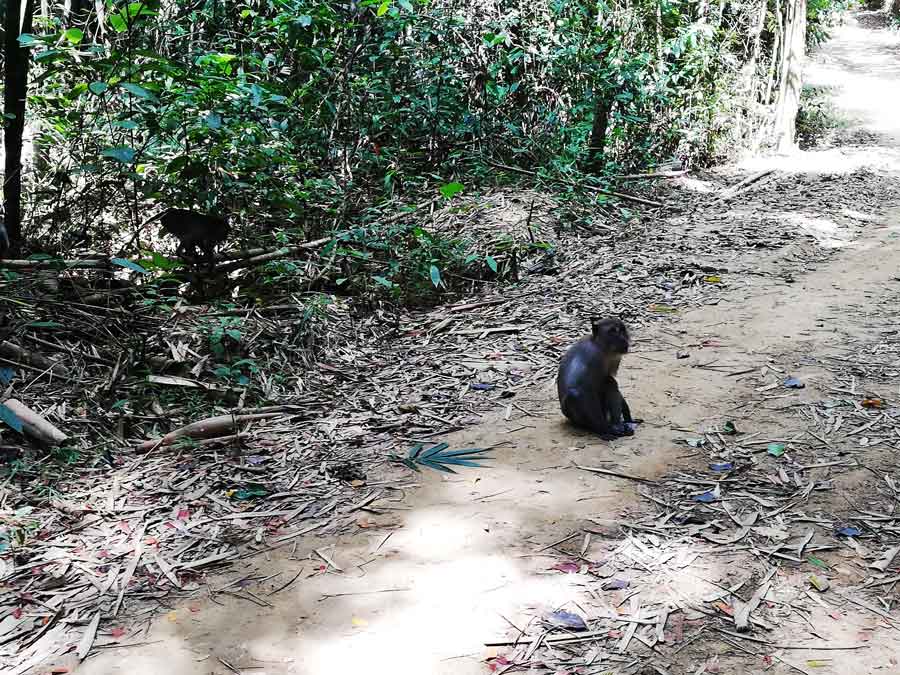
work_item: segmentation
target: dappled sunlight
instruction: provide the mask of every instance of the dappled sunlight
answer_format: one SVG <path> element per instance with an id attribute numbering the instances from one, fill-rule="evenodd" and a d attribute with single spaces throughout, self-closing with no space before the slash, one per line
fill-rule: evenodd
<path id="1" fill-rule="evenodd" d="M 802 231 L 815 238 L 816 242 L 824 248 L 832 249 L 843 248 L 850 245 L 854 238 L 852 231 L 830 219 L 803 213 L 788 212 L 776 215 L 784 224 Z"/>
<path id="2" fill-rule="evenodd" d="M 889 171 L 900 171 L 900 147 L 894 148 L 859 146 L 842 146 L 825 150 L 805 150 L 795 149 L 788 154 L 756 157 L 744 160 L 739 165 L 740 169 L 750 172 L 773 170 L 796 174 L 825 175 L 846 175 L 863 169 Z"/>
<path id="3" fill-rule="evenodd" d="M 331 610 L 343 619 L 343 627 L 301 636 L 296 648 L 309 672 L 327 672 L 329 667 L 351 672 L 397 674 L 478 672 L 486 655 L 511 652 L 513 647 L 487 650 L 483 643 L 520 637 L 514 625 L 533 637 L 546 628 L 544 619 L 559 608 L 585 616 L 589 630 L 617 630 L 627 626 L 617 619 L 628 613 L 626 599 L 633 590 L 602 591 L 601 586 L 614 569 L 632 578 L 635 569 L 643 570 L 644 579 L 633 577 L 630 582 L 641 590 L 642 605 L 651 617 L 655 611 L 672 606 L 698 605 L 723 592 L 716 585 L 727 571 L 718 563 L 707 560 L 700 563 L 694 542 L 653 546 L 648 540 L 629 539 L 602 541 L 588 553 L 593 573 L 568 573 L 540 568 L 569 558 L 554 552 L 538 558 L 519 558 L 512 550 L 501 556 L 485 555 L 468 556 L 427 567 L 411 566 L 408 593 L 349 596 Z M 392 580 L 399 583 L 407 562 L 402 556 L 368 582 L 370 589 Z M 611 645 L 618 639 L 613 631 Z M 653 575 L 653 584 L 644 583 Z"/>
<path id="4" fill-rule="evenodd" d="M 834 39 L 826 44 L 817 58 L 808 60 L 805 70 L 806 86 L 827 88 L 831 101 L 844 118 L 862 132 L 871 135 L 864 143 L 843 143 L 840 148 L 797 150 L 783 155 L 749 158 L 740 164 L 747 172 L 771 169 L 796 173 L 819 174 L 846 174 L 862 169 L 900 171 L 900 85 L 900 34 L 888 29 L 876 30 L 860 28 L 852 18 L 849 23 L 834 30 Z"/>

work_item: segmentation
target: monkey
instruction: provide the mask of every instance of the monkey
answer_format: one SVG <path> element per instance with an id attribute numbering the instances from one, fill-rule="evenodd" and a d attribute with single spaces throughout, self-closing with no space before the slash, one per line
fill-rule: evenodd
<path id="1" fill-rule="evenodd" d="M 215 245 L 225 240 L 230 235 L 230 228 L 227 218 L 199 213 L 188 209 L 173 209 L 167 210 L 145 222 L 144 226 L 159 218 L 163 230 L 179 239 L 179 245 L 176 250 L 176 254 L 185 258 L 189 257 L 194 261 L 198 261 L 201 250 L 206 262 L 211 266 Z"/>
<path id="2" fill-rule="evenodd" d="M 567 351 L 560 363 L 557 378 L 557 389 L 562 413 L 575 425 L 596 432 L 606 439 L 634 435 L 630 425 L 642 422 L 633 418 L 628 405 L 621 393 L 615 378 L 623 355 L 628 353 L 630 345 L 627 328 L 623 322 L 617 319 L 606 318 L 592 321 L 592 334 L 580 340 Z"/>

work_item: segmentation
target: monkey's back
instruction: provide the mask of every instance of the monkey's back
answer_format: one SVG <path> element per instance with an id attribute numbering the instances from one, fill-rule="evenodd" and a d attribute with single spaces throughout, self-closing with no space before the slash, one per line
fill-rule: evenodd
<path id="1" fill-rule="evenodd" d="M 169 209 L 161 218 L 162 229 L 175 236 L 185 244 L 202 243 L 218 243 L 224 241 L 230 233 L 230 227 L 226 219 L 216 216 L 200 213 L 186 209 Z"/>
<path id="2" fill-rule="evenodd" d="M 579 391 L 587 395 L 593 394 L 597 388 L 598 382 L 595 374 L 603 370 L 605 356 L 603 352 L 589 336 L 580 340 L 570 347 L 561 359 L 557 375 L 557 389 L 561 407 L 564 413 L 566 412 L 565 401 L 573 391 Z"/>

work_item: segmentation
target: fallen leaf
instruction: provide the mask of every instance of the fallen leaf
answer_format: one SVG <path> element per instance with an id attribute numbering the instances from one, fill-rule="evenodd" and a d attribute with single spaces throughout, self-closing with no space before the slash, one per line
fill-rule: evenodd
<path id="1" fill-rule="evenodd" d="M 775 457 L 779 457 L 783 455 L 785 450 L 785 445 L 778 443 L 770 443 L 767 447 L 767 453 Z"/>
<path id="2" fill-rule="evenodd" d="M 587 630 L 587 626 L 583 618 L 576 614 L 563 610 L 559 610 L 547 616 L 548 623 L 575 631 Z"/>

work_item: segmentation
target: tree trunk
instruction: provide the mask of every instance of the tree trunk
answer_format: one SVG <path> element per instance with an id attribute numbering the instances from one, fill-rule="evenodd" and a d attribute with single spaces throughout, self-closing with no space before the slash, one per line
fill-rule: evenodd
<path id="1" fill-rule="evenodd" d="M 594 173 L 598 173 L 603 169 L 606 138 L 614 100 L 610 92 L 601 92 L 598 85 L 595 95 L 597 99 L 595 104 L 588 159 L 588 166 Z"/>
<path id="2" fill-rule="evenodd" d="M 785 4 L 784 43 L 782 53 L 782 65 L 778 100 L 775 119 L 775 139 L 779 152 L 787 152 L 793 147 L 796 133 L 796 118 L 799 110 L 802 87 L 802 74 L 806 43 L 806 21 L 807 5 L 806 0 L 789 0 Z"/>
<path id="3" fill-rule="evenodd" d="M 29 57 L 29 50 L 19 44 L 18 39 L 21 33 L 31 33 L 34 8 L 34 0 L 7 0 L 4 24 L 4 48 L 5 70 L 4 111 L 5 115 L 4 132 L 5 167 L 4 199 L 6 227 L 12 248 L 16 251 L 21 241 L 22 198 L 22 177 L 21 164 Z"/>

